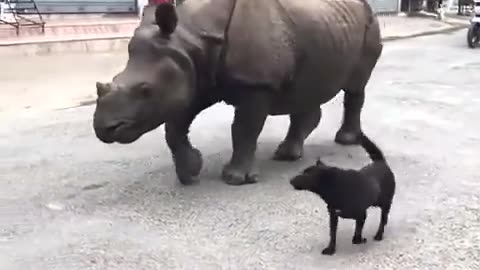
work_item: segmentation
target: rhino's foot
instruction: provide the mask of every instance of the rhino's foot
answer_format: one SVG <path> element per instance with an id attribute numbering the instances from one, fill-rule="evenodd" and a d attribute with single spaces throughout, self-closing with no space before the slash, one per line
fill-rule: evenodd
<path id="1" fill-rule="evenodd" d="M 254 174 L 246 173 L 239 169 L 236 169 L 230 166 L 231 165 L 226 165 L 223 170 L 222 175 L 222 179 L 226 184 L 233 185 L 238 185 L 253 184 L 257 182 L 258 180 L 258 176 Z"/>
<path id="2" fill-rule="evenodd" d="M 273 156 L 273 160 L 282 161 L 295 161 L 299 159 L 303 156 L 303 145 L 302 143 L 287 141 L 283 141 L 278 147 Z"/>
<path id="3" fill-rule="evenodd" d="M 361 131 L 346 131 L 341 129 L 341 130 L 338 131 L 335 138 L 335 142 L 341 145 L 355 145 L 360 144 Z"/>
<path id="4" fill-rule="evenodd" d="M 198 149 L 192 148 L 188 148 L 190 149 L 185 149 L 174 154 L 174 160 L 176 168 L 177 176 L 179 180 L 182 184 L 187 185 L 193 184 L 199 181 L 198 176 L 200 172 L 203 165 L 203 161 L 202 158 L 201 153 Z"/>
<path id="5" fill-rule="evenodd" d="M 188 175 L 178 175 L 179 182 L 183 185 L 192 185 L 200 182 L 199 178 L 198 176 Z"/>

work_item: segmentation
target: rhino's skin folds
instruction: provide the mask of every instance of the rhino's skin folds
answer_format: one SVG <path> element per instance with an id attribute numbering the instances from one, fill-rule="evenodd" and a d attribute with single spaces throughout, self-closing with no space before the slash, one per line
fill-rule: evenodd
<path id="1" fill-rule="evenodd" d="M 145 9 L 144 15 L 129 44 L 129 57 L 125 68 L 108 83 L 97 83 L 97 101 L 93 121 L 96 136 L 105 143 L 132 143 L 144 134 L 165 124 L 167 144 L 171 150 L 178 178 L 185 185 L 196 181 L 202 167 L 201 153 L 191 145 L 188 136 L 190 126 L 196 115 L 217 102 L 223 101 L 235 107 L 235 115 L 232 127 L 233 152 L 231 159 L 224 167 L 222 177 L 227 184 L 238 185 L 256 182 L 256 177 L 251 174 L 258 138 L 268 115 L 290 115 L 290 126 L 285 138 L 278 147 L 273 158 L 277 160 L 298 160 L 303 154 L 304 141 L 317 126 L 321 117 L 321 106 L 344 90 L 344 107 L 343 122 L 334 139 L 339 144 L 357 144 L 361 133 L 360 115 L 363 106 L 366 86 L 382 51 L 382 46 L 378 22 L 366 0 L 305 0 L 299 1 L 277 0 L 188 0 L 178 8 L 166 3 Z"/>

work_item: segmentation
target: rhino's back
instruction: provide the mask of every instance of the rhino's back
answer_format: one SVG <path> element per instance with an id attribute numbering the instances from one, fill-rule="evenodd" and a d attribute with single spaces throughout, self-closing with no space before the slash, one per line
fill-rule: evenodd
<path id="1" fill-rule="evenodd" d="M 293 31 L 295 31 L 296 39 L 307 45 L 313 43 L 326 49 L 333 49 L 340 51 L 346 47 L 352 46 L 357 47 L 358 43 L 363 41 L 365 31 L 366 27 L 370 22 L 372 15 L 370 8 L 364 0 L 305 0 L 299 1 L 277 0 L 270 0 L 278 3 L 284 8 L 286 16 L 291 20 Z"/>
<path id="2" fill-rule="evenodd" d="M 370 16 L 368 8 L 363 0 L 304 0 L 300 1 L 282 0 L 238 0 L 228 33 L 229 42 L 226 63 L 229 74 L 237 79 L 250 83 L 270 84 L 273 88 L 279 89 L 289 80 L 300 86 L 319 83 L 327 88 L 334 88 L 350 70 L 357 60 L 361 52 L 366 27 L 370 20 Z M 333 78 L 331 74 L 337 74 Z"/>

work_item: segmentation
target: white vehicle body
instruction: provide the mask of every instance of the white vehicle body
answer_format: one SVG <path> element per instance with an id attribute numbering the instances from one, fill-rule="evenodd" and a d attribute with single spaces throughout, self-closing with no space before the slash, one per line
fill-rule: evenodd
<path id="1" fill-rule="evenodd" d="M 480 23 L 480 0 L 474 0 L 474 3 L 473 16 L 471 20 L 472 23 Z"/>
<path id="2" fill-rule="evenodd" d="M 480 0 L 474 0 L 474 7 L 473 11 L 476 16 L 480 16 Z"/>

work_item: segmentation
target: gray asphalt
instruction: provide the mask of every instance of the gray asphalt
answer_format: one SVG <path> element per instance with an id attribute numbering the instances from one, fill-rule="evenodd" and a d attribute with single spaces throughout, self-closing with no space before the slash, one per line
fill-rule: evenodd
<path id="1" fill-rule="evenodd" d="M 270 157 L 287 130 L 288 117 L 270 117 L 260 139 L 257 159 L 262 178 L 258 184 L 238 187 L 225 185 L 220 179 L 221 167 L 231 154 L 230 129 L 233 109 L 225 105 L 216 105 L 198 117 L 192 128 L 191 139 L 204 154 L 204 167 L 199 185 L 183 187 L 177 181 L 161 127 L 130 145 L 104 145 L 95 138 L 92 127 L 93 106 L 3 116 L 0 133 L 0 270 L 29 269 L 49 270 L 104 269 L 379 269 L 480 269 L 480 119 L 480 94 L 478 84 L 480 69 L 480 52 L 468 49 L 465 43 L 465 30 L 451 34 L 426 37 L 388 43 L 370 83 L 363 118 L 364 129 L 383 149 L 397 177 L 398 187 L 384 241 L 374 243 L 373 238 L 379 219 L 379 209 L 370 210 L 364 232 L 369 242 L 361 247 L 351 245 L 354 221 L 339 221 L 337 254 L 331 257 L 320 255 L 328 240 L 328 220 L 324 203 L 313 194 L 293 191 L 288 182 L 289 178 L 321 156 L 325 162 L 358 169 L 369 161 L 359 147 L 341 147 L 332 142 L 340 123 L 342 108 L 342 94 L 325 106 L 321 125 L 308 139 L 303 160 L 292 163 L 273 162 Z"/>

